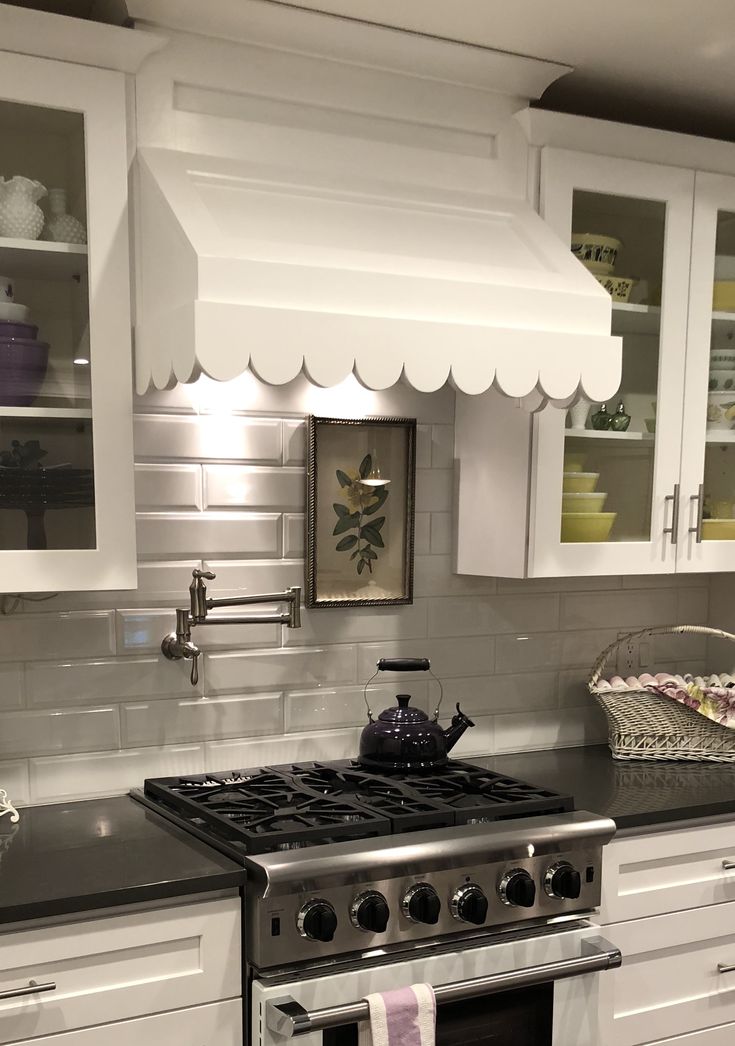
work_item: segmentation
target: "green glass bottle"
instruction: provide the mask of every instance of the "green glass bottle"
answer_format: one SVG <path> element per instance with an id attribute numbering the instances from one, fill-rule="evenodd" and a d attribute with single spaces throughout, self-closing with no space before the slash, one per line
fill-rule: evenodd
<path id="1" fill-rule="evenodd" d="M 593 429 L 598 430 L 609 430 L 614 415 L 608 413 L 606 404 L 604 403 L 600 406 L 599 410 L 592 414 L 590 421 Z"/>
<path id="2" fill-rule="evenodd" d="M 631 418 L 626 412 L 622 399 L 618 404 L 616 412 L 612 417 L 609 426 L 611 430 L 619 432 L 626 432 L 630 424 Z"/>

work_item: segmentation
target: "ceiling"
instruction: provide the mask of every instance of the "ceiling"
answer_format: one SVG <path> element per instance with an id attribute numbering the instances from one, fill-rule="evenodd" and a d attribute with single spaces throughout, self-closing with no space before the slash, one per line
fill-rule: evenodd
<path id="1" fill-rule="evenodd" d="M 735 140 L 735 1 L 731 0 L 604 0 L 290 0 L 290 5 L 328 12 L 356 19 L 573 65 L 575 71 L 551 86 L 541 100 L 542 107 Z"/>

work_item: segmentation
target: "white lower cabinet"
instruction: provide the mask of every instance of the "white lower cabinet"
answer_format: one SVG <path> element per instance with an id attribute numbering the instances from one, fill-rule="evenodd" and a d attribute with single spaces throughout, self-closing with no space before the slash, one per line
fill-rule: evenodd
<path id="1" fill-rule="evenodd" d="M 29 1044 L 36 1046 L 116 1046 L 242 1046 L 242 1020 L 241 1001 L 238 999 L 121 1022 L 32 1039 L 14 1040 L 14 1046 Z"/>
<path id="2" fill-rule="evenodd" d="M 725 1046 L 735 1045 L 735 885 L 730 864 L 735 864 L 735 828 L 727 823 L 615 839 L 606 852 L 600 917 L 607 935 L 623 953 L 623 967 L 601 979 L 599 1046 Z"/>
<path id="3" fill-rule="evenodd" d="M 110 1046 L 131 1042 L 166 1044 L 177 1028 L 186 1028 L 186 1035 L 175 1040 L 193 1046 L 208 1046 L 209 1041 L 228 1046 L 227 1030 L 220 1038 L 212 1038 L 223 1010 L 208 1015 L 198 1008 L 234 999 L 238 1015 L 241 1003 L 241 904 L 239 896 L 191 903 L 5 933 L 0 948 L 0 1044 L 40 1040 L 58 1046 L 104 1042 Z M 131 1019 L 152 1016 L 162 1022 L 160 1026 Z M 188 1012 L 187 1020 L 166 1010 Z M 17 995 L 3 998 L 3 994 L 18 991 Z M 46 987 L 43 991 L 33 991 L 34 986 Z"/>

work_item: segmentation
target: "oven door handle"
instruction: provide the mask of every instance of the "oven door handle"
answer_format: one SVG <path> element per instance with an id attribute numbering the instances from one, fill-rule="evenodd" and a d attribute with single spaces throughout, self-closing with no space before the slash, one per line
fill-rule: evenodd
<path id="1" fill-rule="evenodd" d="M 613 944 L 601 937 L 593 937 L 582 941 L 581 953 L 578 957 L 487 975 L 482 977 L 435 986 L 434 993 L 438 1003 L 459 1001 L 485 995 L 616 968 L 622 965 L 622 954 Z M 365 1000 L 311 1011 L 305 1009 L 295 1000 L 290 996 L 266 1002 L 266 1025 L 274 1035 L 286 1038 L 369 1019 L 369 1009 Z"/>

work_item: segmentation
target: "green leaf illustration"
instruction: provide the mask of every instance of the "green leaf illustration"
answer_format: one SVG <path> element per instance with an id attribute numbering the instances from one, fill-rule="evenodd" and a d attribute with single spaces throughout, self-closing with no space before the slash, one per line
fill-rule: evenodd
<path id="1" fill-rule="evenodd" d="M 349 515 L 349 508 L 341 503 L 333 503 L 333 508 L 336 514 L 340 517 L 344 517 Z"/>
<path id="2" fill-rule="evenodd" d="M 356 535 L 347 535 L 338 542 L 336 546 L 336 551 L 344 551 L 354 547 L 357 543 L 358 539 Z"/>
<path id="3" fill-rule="evenodd" d="M 337 521 L 333 530 L 333 535 L 337 535 L 354 528 L 358 525 L 359 519 L 359 513 L 353 513 L 342 517 Z"/>
<path id="4" fill-rule="evenodd" d="M 377 560 L 378 556 L 370 547 L 365 547 L 362 551 L 363 557 L 372 560 Z"/>
<path id="5" fill-rule="evenodd" d="M 355 559 L 359 554 L 360 556 L 361 552 L 359 549 L 355 549 L 355 551 L 351 554 L 350 559 L 351 561 Z"/>
<path id="6" fill-rule="evenodd" d="M 366 560 L 362 559 L 361 558 L 357 565 L 357 568 L 358 574 L 362 574 L 363 571 L 365 566 Z"/>
<path id="7" fill-rule="evenodd" d="M 359 474 L 361 479 L 366 479 L 369 475 L 372 469 L 372 459 L 370 454 L 366 454 L 359 467 Z"/>
<path id="8" fill-rule="evenodd" d="M 336 475 L 340 486 L 344 488 L 350 486 L 352 481 L 348 475 L 343 471 L 337 468 Z"/>
<path id="9" fill-rule="evenodd" d="M 389 494 L 389 491 L 387 487 L 378 487 L 380 488 L 375 488 L 376 500 L 370 504 L 366 509 L 365 507 L 363 514 L 367 516 L 373 514 L 381 508 L 387 499 Z"/>
<path id="10" fill-rule="evenodd" d="M 362 528 L 361 535 L 365 540 L 379 548 L 384 548 L 384 542 L 379 532 L 370 525 L 367 525 Z"/>
<path id="11" fill-rule="evenodd" d="M 369 526 L 373 529 L 377 531 L 381 530 L 385 522 L 386 516 L 382 516 L 370 521 Z"/>

